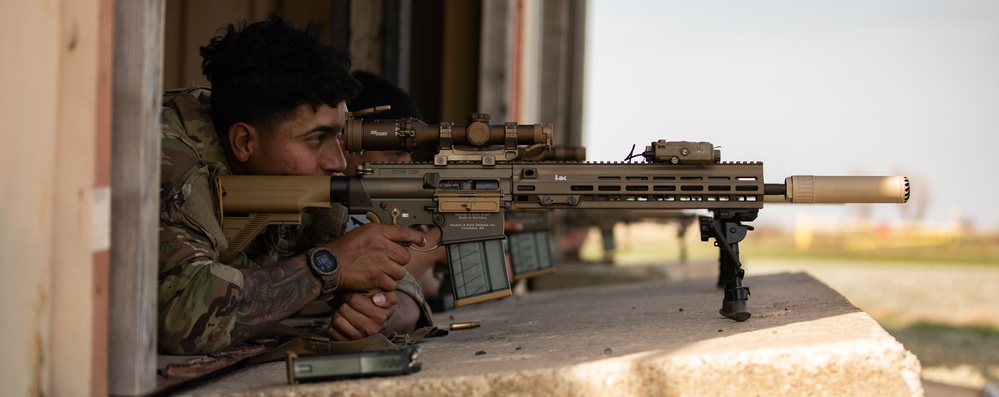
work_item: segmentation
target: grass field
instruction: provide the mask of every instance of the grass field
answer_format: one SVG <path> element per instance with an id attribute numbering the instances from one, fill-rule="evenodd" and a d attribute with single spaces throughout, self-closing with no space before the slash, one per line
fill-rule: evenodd
<path id="1" fill-rule="evenodd" d="M 990 266 L 999 266 L 999 233 L 985 233 L 897 232 L 886 235 L 875 230 L 838 231 L 834 230 L 812 232 L 809 237 L 804 238 L 789 231 L 763 226 L 751 232 L 740 245 L 742 256 L 748 258 L 810 260 L 863 261 L 898 262 L 910 264 L 919 263 L 959 263 Z M 628 225 L 619 224 L 615 227 L 616 245 L 615 264 L 646 263 L 674 259 L 686 244 L 689 259 L 715 258 L 718 254 L 712 240 L 702 243 L 697 229 L 693 225 L 682 239 L 677 237 L 677 227 L 671 224 L 637 223 Z M 596 260 L 602 258 L 602 244 L 599 232 L 594 228 L 589 234 L 580 255 L 583 259 Z"/>

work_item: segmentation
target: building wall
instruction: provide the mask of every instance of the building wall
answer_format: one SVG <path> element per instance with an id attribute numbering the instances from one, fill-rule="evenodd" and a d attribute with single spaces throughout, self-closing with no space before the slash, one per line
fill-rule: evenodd
<path id="1" fill-rule="evenodd" d="M 101 392 L 99 382 L 93 382 L 94 303 L 98 294 L 95 278 L 95 253 L 106 252 L 101 226 L 107 226 L 107 219 L 95 219 L 95 209 L 105 204 L 106 188 L 95 188 L 99 153 L 108 153 L 97 148 L 101 134 L 97 133 L 101 109 L 107 112 L 106 97 L 101 97 L 100 60 L 101 42 L 100 19 L 110 2 L 101 0 L 51 1 L 0 3 L 0 44 L 4 55 L 0 60 L 0 118 L 5 126 L 0 132 L 0 227 L 0 302 L 4 302 L 0 322 L 0 351 L 5 355 L 0 364 L 0 379 L 5 395 L 87 395 Z"/>

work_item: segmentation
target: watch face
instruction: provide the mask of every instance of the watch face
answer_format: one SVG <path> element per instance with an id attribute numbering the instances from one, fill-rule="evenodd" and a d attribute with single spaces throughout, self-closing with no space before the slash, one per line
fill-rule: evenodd
<path id="1" fill-rule="evenodd" d="M 314 265 L 317 270 L 323 273 L 328 274 L 336 270 L 338 265 L 336 259 L 329 251 L 324 250 L 320 250 L 313 253 L 312 259 Z"/>

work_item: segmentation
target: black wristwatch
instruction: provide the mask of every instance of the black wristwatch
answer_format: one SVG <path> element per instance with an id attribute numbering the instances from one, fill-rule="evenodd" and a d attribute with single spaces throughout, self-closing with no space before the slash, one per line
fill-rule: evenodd
<path id="1" fill-rule="evenodd" d="M 317 247 L 305 252 L 308 264 L 315 275 L 321 280 L 322 284 L 320 299 L 326 301 L 332 299 L 334 294 L 338 287 L 339 267 L 338 258 L 329 249 L 322 247 Z"/>

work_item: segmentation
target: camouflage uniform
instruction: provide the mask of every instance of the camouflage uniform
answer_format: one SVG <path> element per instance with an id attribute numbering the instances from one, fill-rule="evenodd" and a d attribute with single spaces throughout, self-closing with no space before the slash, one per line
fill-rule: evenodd
<path id="1" fill-rule="evenodd" d="M 162 153 L 161 162 L 158 315 L 158 341 L 161 352 L 172 354 L 191 354 L 215 351 L 229 346 L 244 282 L 240 269 L 272 266 L 284 259 L 326 242 L 342 233 L 346 217 L 346 208 L 339 206 L 303 216 L 302 226 L 270 226 L 230 263 L 220 263 L 217 256 L 229 246 L 221 227 L 215 180 L 221 175 L 230 174 L 222 145 L 213 127 L 209 111 L 210 90 L 202 87 L 168 91 L 164 96 L 162 114 Z M 396 285 L 399 290 L 414 298 L 422 310 L 417 328 L 432 325 L 429 308 L 415 279 L 408 275 Z"/>

